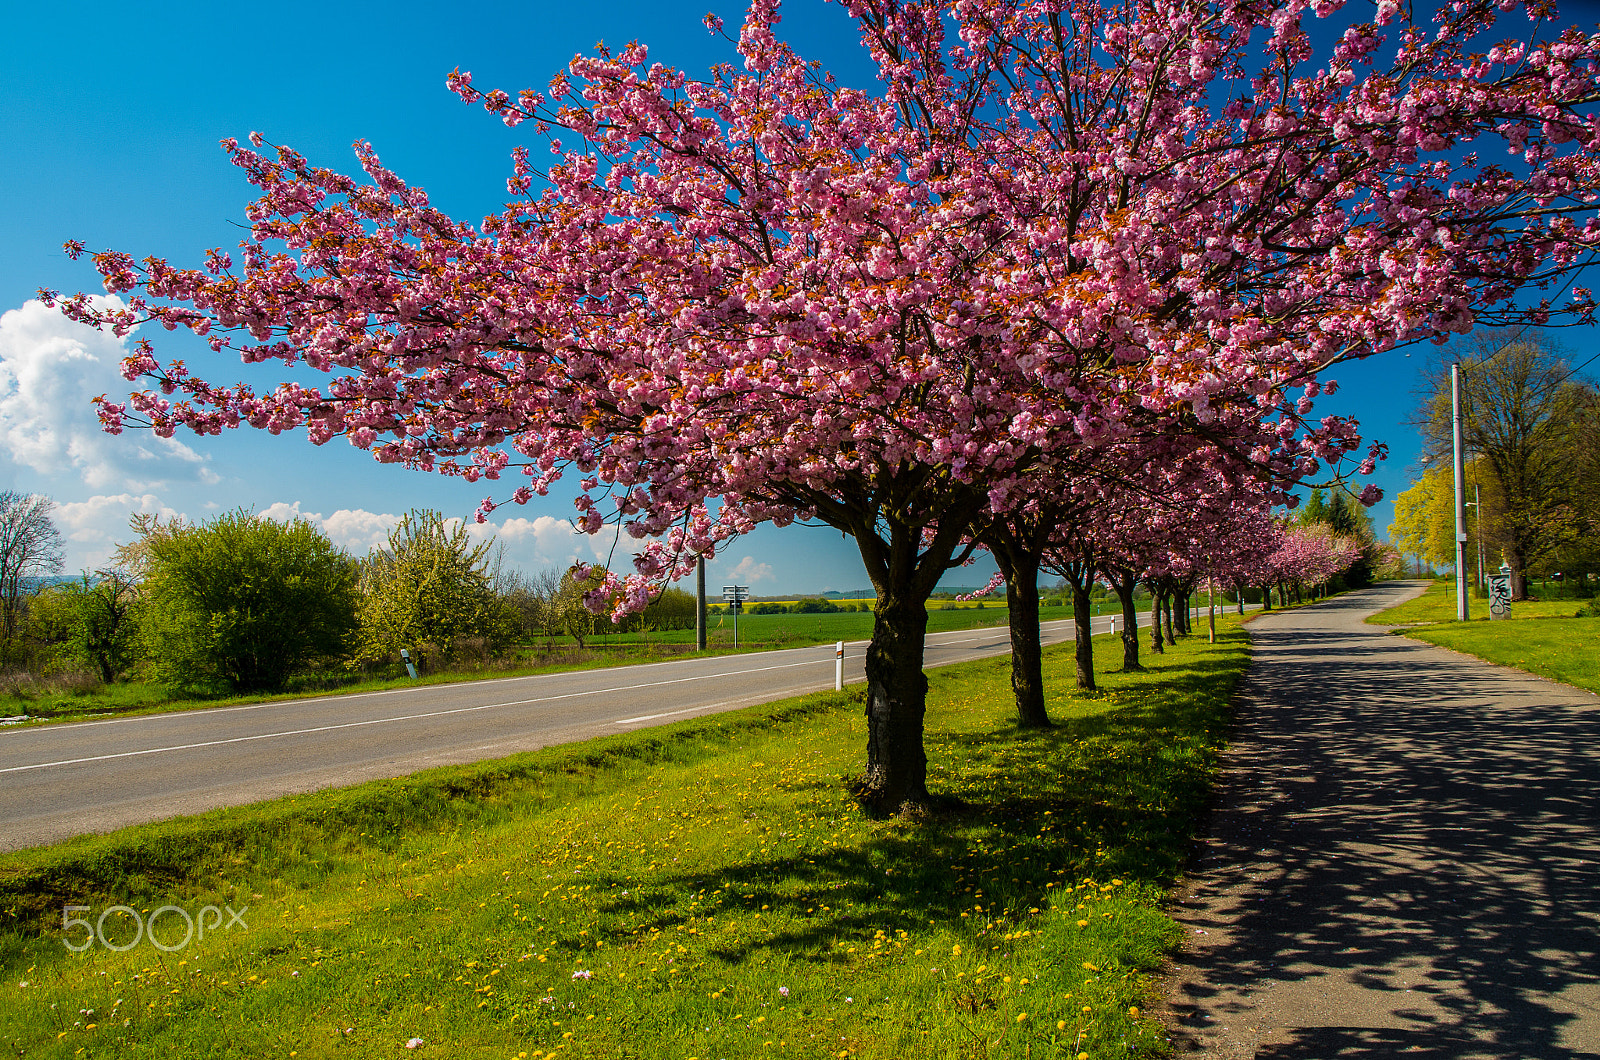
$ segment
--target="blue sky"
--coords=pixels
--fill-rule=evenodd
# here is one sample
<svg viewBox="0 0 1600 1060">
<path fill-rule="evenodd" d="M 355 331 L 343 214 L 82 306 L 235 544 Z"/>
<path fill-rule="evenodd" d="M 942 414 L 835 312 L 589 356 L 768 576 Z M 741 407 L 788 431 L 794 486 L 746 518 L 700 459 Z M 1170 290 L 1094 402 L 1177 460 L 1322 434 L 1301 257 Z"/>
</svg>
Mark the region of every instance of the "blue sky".
<svg viewBox="0 0 1600 1060">
<path fill-rule="evenodd" d="M 603 5 L 479 3 L 444 14 L 437 5 L 324 3 L 300 13 L 243 4 L 66 4 L 12 8 L 7 18 L 12 44 L 0 76 L 0 285 L 0 488 L 46 493 L 57 501 L 72 570 L 101 563 L 135 511 L 177 512 L 193 519 L 238 506 L 313 516 L 344 546 L 359 552 L 378 542 L 399 513 L 422 506 L 469 518 L 485 487 L 379 464 L 358 450 L 245 430 L 166 443 L 140 432 L 112 438 L 97 433 L 89 398 L 126 393 L 113 340 L 68 325 L 30 300 L 38 287 L 99 290 L 91 267 L 61 254 L 64 239 L 197 265 L 206 247 L 236 245 L 250 190 L 216 144 L 258 130 L 332 168 L 355 171 L 351 141 L 368 139 L 387 165 L 453 215 L 477 219 L 502 205 L 510 149 L 529 137 L 460 102 L 443 87 L 451 68 L 471 70 L 479 87 L 538 87 L 594 42 L 646 42 L 653 58 L 698 74 L 730 53 L 699 21 L 709 6 L 736 28 L 739 4 L 614 1 Z M 710 571 L 712 581 L 741 580 L 759 594 L 863 588 L 868 584 L 852 543 L 827 528 L 766 529 L 735 543 Z M 1403 423 L 1421 353 L 1380 357 L 1336 373 L 1343 389 L 1317 411 L 1358 415 L 1368 435 L 1389 442 L 1393 455 L 1375 478 L 1389 498 L 1406 485 L 1420 442 Z M 573 509 L 559 488 L 542 502 L 499 510 L 496 521 L 509 560 L 530 569 L 596 557 L 610 542 L 574 539 L 562 524 Z M 794 0 L 785 6 L 784 36 L 804 55 L 820 59 L 846 84 L 871 85 L 853 30 L 838 6 Z M 157 355 L 206 364 L 210 353 L 191 337 L 157 332 Z M 981 585 L 991 568 L 983 563 L 953 581 Z M 1381 532 L 1393 516 L 1388 498 L 1371 512 Z M 1595 344 L 1589 335 L 1567 335 L 1575 353 Z M 209 372 L 218 381 L 241 371 L 236 364 Z"/>
</svg>

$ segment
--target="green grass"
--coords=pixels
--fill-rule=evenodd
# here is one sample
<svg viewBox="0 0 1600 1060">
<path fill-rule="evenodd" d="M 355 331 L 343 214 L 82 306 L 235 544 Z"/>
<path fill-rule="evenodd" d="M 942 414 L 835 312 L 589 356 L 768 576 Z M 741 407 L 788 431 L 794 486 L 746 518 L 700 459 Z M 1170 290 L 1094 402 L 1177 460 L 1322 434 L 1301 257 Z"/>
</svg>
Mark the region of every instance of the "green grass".
<svg viewBox="0 0 1600 1060">
<path fill-rule="evenodd" d="M 1442 580 L 1417 599 L 1368 617 L 1367 621 L 1382 624 L 1427 623 L 1404 630 L 1405 635 L 1600 694 L 1600 618 L 1574 616 L 1585 602 L 1570 600 L 1529 601 L 1513 603 L 1509 620 L 1490 620 L 1486 601 L 1472 600 L 1467 623 L 1455 622 L 1455 582 Z"/>
<path fill-rule="evenodd" d="M 738 621 L 741 646 L 748 641 L 769 646 L 791 647 L 845 640 L 863 640 L 871 637 L 873 616 L 870 612 L 839 612 L 816 614 L 740 615 Z M 935 633 L 1005 625 L 1008 621 L 1009 610 L 990 601 L 980 608 L 977 602 L 930 601 L 928 632 Z M 619 643 L 693 643 L 694 631 L 690 629 L 642 633 L 609 635 L 606 639 Z M 712 614 L 707 637 L 718 644 L 732 645 L 733 616 Z M 1071 619 L 1071 607 L 1041 607 L 1040 621 Z M 1100 601 L 1097 614 L 1120 613 L 1118 605 L 1114 601 Z"/>
<path fill-rule="evenodd" d="M 931 787 L 962 804 L 931 819 L 869 819 L 846 794 L 865 742 L 859 695 L 829 693 L 493 762 L 266 803 L 0 857 L 0 1053 L 51 1057 L 350 1057 L 394 1054 L 415 1036 L 420 1056 L 517 1058 L 972 1057 L 1140 1057 L 1161 1052 L 1162 1027 L 1137 1013 L 1159 958 L 1180 936 L 1161 908 L 1206 802 L 1233 687 L 1249 656 L 1245 637 L 1228 615 L 1217 646 L 1191 636 L 1139 675 L 1115 674 L 1121 644 L 1097 638 L 1102 692 L 1073 693 L 1069 651 L 1046 653 L 1054 730 L 1018 731 L 1011 722 L 1008 659 L 985 660 L 932 672 L 927 735 Z M 61 908 L 70 901 L 96 920 L 108 906 L 248 906 L 247 929 L 219 931 L 168 954 L 143 941 L 126 952 L 65 950 Z M 105 926 L 114 943 L 131 939 L 132 924 L 115 913 Z M 182 937 L 182 919 L 168 912 L 163 942 Z"/>
<path fill-rule="evenodd" d="M 352 675 L 310 675 L 295 679 L 283 694 L 199 698 L 175 694 L 155 682 L 129 681 L 70 690 L 0 694 L 0 717 L 28 715 L 31 724 L 80 720 L 91 716 L 148 714 L 278 700 L 359 693 L 414 686 L 641 664 L 688 656 L 707 657 L 734 653 L 731 616 L 713 616 L 708 631 L 708 650 L 703 653 L 675 650 L 694 643 L 694 629 L 606 634 L 586 639 L 588 657 L 580 661 L 564 661 L 541 665 L 496 664 L 473 670 L 461 669 L 426 675 L 417 680 L 392 676 L 362 679 Z M 811 615 L 740 616 L 740 653 L 871 638 L 873 615 L 866 613 L 834 613 Z M 1002 626 L 1008 622 L 1007 608 L 934 610 L 929 613 L 929 633 Z M 526 651 L 567 650 L 576 646 L 572 638 L 556 638 L 547 645 L 543 640 Z M 1071 619 L 1071 608 L 1041 608 L 1041 621 Z"/>
<path fill-rule="evenodd" d="M 1366 621 L 1373 624 L 1396 625 L 1455 621 L 1456 612 L 1455 582 L 1451 579 L 1437 580 L 1418 598 L 1369 616 Z M 1512 620 L 1540 617 L 1571 617 L 1585 605 L 1585 601 L 1565 599 L 1520 601 L 1511 605 Z M 1469 601 L 1469 621 L 1489 621 L 1489 605 L 1487 599 L 1474 596 Z"/>
</svg>

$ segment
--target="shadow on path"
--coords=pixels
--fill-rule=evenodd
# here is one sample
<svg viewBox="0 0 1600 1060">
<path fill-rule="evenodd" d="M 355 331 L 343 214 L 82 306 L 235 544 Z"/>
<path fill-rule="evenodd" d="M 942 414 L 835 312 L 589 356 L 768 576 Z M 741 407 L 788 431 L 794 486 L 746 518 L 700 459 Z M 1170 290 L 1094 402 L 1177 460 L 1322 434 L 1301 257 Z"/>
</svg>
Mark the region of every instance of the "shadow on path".
<svg viewBox="0 0 1600 1060">
<path fill-rule="evenodd" d="M 1252 627 L 1255 651 L 1236 743 L 1227 760 L 1223 798 L 1176 912 L 1188 939 L 1169 987 L 1173 1024 L 1182 1044 L 1218 1058 L 1570 1058 L 1600 1056 L 1600 700 L 1581 692 L 1386 633 L 1361 619 L 1412 594 L 1415 587 L 1390 585 L 1261 620 Z"/>
</svg>

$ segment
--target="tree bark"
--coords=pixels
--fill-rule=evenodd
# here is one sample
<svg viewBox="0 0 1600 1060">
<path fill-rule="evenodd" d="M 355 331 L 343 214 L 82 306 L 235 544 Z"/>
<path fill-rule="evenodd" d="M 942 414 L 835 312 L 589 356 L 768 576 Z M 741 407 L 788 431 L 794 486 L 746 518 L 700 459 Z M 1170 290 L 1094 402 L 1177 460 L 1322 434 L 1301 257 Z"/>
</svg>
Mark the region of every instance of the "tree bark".
<svg viewBox="0 0 1600 1060">
<path fill-rule="evenodd" d="M 1162 624 L 1162 618 L 1163 610 L 1162 606 L 1163 594 L 1152 586 L 1151 590 L 1152 596 L 1152 632 L 1151 649 L 1153 653 L 1164 654 L 1165 649 L 1163 641 Z"/>
<path fill-rule="evenodd" d="M 867 695 L 866 714 L 868 735 L 867 762 L 861 797 L 881 811 L 896 812 L 907 805 L 927 804 L 929 796 L 926 786 L 926 758 L 922 741 L 927 682 L 922 666 L 927 622 L 926 600 L 892 586 L 879 587 L 872 639 L 866 654 Z"/>
<path fill-rule="evenodd" d="M 1165 640 L 1167 645 L 1176 645 L 1176 639 L 1174 629 L 1174 593 L 1164 594 L 1165 614 Z"/>
<path fill-rule="evenodd" d="M 1075 655 L 1077 688 L 1087 690 L 1095 690 L 1095 684 L 1092 633 L 1092 623 L 1089 591 L 1073 585 L 1073 594 L 1075 633 Z"/>
<path fill-rule="evenodd" d="M 1046 711 L 1043 685 L 1038 583 L 1039 557 L 1037 553 L 1024 548 L 990 542 L 991 552 L 1006 579 L 1009 630 L 1012 649 L 1011 676 L 1019 726 L 1025 728 L 1046 728 L 1051 724 Z"/>
<path fill-rule="evenodd" d="M 986 498 L 923 473 L 903 468 L 834 485 L 838 492 L 795 490 L 782 498 L 814 512 L 817 518 L 854 538 L 877 595 L 872 638 L 865 655 L 867 746 L 865 768 L 853 792 L 865 810 L 880 814 L 895 814 L 928 806 L 932 801 L 927 788 L 927 761 L 923 745 L 927 684 L 923 669 L 928 600 L 944 572 L 962 564 L 976 546 L 966 535 Z M 930 529 L 928 512 L 936 512 L 937 525 Z"/>
<path fill-rule="evenodd" d="M 1120 602 L 1123 627 L 1121 634 L 1123 649 L 1123 671 L 1130 672 L 1143 670 L 1139 658 L 1138 622 L 1134 594 L 1137 579 L 1129 572 L 1108 571 L 1107 575 Z"/>
<path fill-rule="evenodd" d="M 1076 684 L 1078 688 L 1088 690 L 1096 689 L 1093 660 L 1092 625 L 1090 590 L 1094 583 L 1095 568 L 1092 559 L 1081 559 L 1053 568 L 1064 576 L 1072 592 L 1075 633 Z"/>
</svg>

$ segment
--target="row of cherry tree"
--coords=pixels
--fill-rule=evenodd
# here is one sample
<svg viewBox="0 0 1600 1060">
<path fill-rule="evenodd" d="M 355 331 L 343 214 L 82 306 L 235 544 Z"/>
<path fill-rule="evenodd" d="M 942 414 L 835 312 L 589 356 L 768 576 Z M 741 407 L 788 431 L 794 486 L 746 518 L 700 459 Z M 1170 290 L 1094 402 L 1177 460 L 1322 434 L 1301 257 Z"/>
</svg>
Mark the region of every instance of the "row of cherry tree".
<svg viewBox="0 0 1600 1060">
<path fill-rule="evenodd" d="M 622 614 L 752 524 L 809 518 L 853 536 L 879 596 L 868 670 L 866 798 L 885 809 L 926 801 L 922 653 L 927 599 L 944 573 L 987 547 L 1022 595 L 1047 568 L 1078 584 L 1092 569 L 1182 581 L 1270 530 L 1264 512 L 1296 484 L 1352 461 L 1361 474 L 1383 455 L 1346 418 L 1309 416 L 1331 365 L 1493 322 L 1592 321 L 1588 290 L 1539 293 L 1589 261 L 1599 239 L 1595 35 L 1553 26 L 1547 3 L 1455 0 L 1430 15 L 1390 0 L 1347 7 L 1338 0 L 843 0 L 880 79 L 871 91 L 842 86 L 780 41 L 778 0 L 752 0 L 729 63 L 700 81 L 649 59 L 643 44 L 578 57 L 542 91 L 482 91 L 458 71 L 449 87 L 547 144 L 548 168 L 516 149 L 506 208 L 475 225 L 448 217 L 357 143 L 363 180 L 325 169 L 256 135 L 225 150 L 259 192 L 239 256 L 215 249 L 198 270 L 108 250 L 93 258 L 108 291 L 127 300 L 60 299 L 70 316 L 126 332 L 147 320 L 207 337 L 212 350 L 329 373 L 319 389 L 300 371 L 272 392 L 204 380 L 140 340 L 125 372 L 155 386 L 100 409 L 106 428 L 304 430 L 317 444 L 341 437 L 386 461 L 477 480 L 526 475 L 509 500 L 523 503 L 578 472 L 577 521 L 590 532 L 619 520 L 642 542 L 632 574 L 608 578 L 592 599 Z"/>
</svg>

